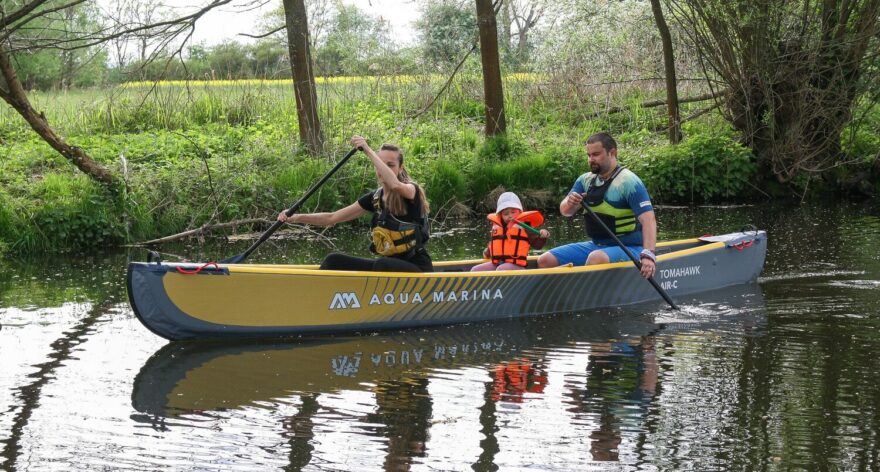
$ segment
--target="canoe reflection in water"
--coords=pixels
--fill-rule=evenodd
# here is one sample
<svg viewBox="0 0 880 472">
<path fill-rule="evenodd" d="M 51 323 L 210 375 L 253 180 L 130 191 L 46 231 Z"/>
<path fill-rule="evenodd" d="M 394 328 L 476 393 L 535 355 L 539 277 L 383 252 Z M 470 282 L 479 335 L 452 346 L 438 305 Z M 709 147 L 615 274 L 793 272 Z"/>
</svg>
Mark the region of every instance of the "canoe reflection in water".
<svg viewBox="0 0 880 472">
<path fill-rule="evenodd" d="M 335 414 L 327 399 L 364 392 L 373 397 L 370 410 L 352 420 L 360 433 L 386 438 L 385 469 L 404 469 L 429 448 L 430 431 L 439 423 L 437 407 L 470 399 L 461 411 L 476 417 L 482 438 L 470 446 L 481 451 L 471 466 L 477 469 L 492 468 L 501 447 L 499 439 L 507 423 L 497 418 L 529 403 L 544 401 L 547 394 L 560 395 L 549 408 L 561 409 L 588 440 L 592 461 L 618 460 L 618 447 L 623 439 L 644 432 L 646 419 L 663 385 L 658 370 L 658 351 L 679 333 L 750 329 L 765 322 L 760 286 L 749 284 L 700 295 L 698 308 L 681 299 L 683 312 L 662 311 L 643 315 L 641 306 L 601 313 L 556 315 L 361 336 L 318 338 L 268 344 L 170 343 L 155 353 L 136 376 L 132 396 L 133 407 L 140 413 L 131 417 L 159 430 L 231 414 L 246 415 L 249 407 L 269 408 L 287 433 L 291 464 L 299 468 L 313 459 L 318 424 Z M 446 386 L 441 399 L 430 388 L 435 382 Z M 532 436 L 553 435 L 552 425 L 549 431 L 517 432 Z M 571 371 L 559 370 L 561 364 L 577 366 Z M 297 413 L 290 415 L 289 404 L 296 404 Z M 332 457 L 322 457 L 321 463 L 334 462 Z M 452 378 L 455 391 L 447 391 Z"/>
</svg>

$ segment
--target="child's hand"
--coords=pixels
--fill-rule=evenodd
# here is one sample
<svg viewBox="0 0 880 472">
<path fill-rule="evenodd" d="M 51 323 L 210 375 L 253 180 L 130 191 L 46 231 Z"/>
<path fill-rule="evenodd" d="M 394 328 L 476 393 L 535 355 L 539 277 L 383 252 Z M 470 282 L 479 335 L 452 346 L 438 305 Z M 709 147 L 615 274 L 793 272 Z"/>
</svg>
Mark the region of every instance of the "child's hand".
<svg viewBox="0 0 880 472">
<path fill-rule="evenodd" d="M 550 234 L 548 230 L 544 229 L 540 229 L 539 236 L 542 238 L 546 239 L 550 237 Z"/>
</svg>

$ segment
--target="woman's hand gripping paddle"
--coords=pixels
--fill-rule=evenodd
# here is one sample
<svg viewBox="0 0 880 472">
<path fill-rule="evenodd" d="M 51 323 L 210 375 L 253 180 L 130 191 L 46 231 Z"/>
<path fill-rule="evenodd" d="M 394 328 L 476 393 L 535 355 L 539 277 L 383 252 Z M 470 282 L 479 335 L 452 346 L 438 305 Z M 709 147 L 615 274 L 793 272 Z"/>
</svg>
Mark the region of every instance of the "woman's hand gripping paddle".
<svg viewBox="0 0 880 472">
<path fill-rule="evenodd" d="M 289 217 L 296 213 L 305 201 L 313 194 L 337 171 L 360 149 L 354 148 L 346 154 L 342 160 L 341 160 L 316 183 L 297 201 L 284 213 Z M 220 261 L 226 264 L 237 264 L 242 262 L 259 246 L 264 242 L 279 228 L 286 223 L 277 220 L 258 240 L 243 253 Z"/>
</svg>

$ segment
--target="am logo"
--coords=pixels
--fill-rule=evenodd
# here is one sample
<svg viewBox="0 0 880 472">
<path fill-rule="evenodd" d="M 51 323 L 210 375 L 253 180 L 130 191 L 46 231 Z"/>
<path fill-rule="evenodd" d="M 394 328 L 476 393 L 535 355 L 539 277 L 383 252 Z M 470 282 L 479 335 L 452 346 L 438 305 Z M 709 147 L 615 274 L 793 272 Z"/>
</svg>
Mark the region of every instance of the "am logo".
<svg viewBox="0 0 880 472">
<path fill-rule="evenodd" d="M 333 310 L 342 309 L 357 309 L 362 307 L 357 296 L 354 292 L 338 292 L 334 294 L 329 306 L 329 309 Z"/>
</svg>

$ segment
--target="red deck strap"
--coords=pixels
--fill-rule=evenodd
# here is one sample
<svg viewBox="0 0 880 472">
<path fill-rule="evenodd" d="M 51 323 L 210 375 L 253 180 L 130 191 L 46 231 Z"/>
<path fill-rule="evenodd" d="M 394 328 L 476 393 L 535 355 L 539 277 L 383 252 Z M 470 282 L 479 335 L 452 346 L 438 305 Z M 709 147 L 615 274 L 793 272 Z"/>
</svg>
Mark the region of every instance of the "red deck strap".
<svg viewBox="0 0 880 472">
<path fill-rule="evenodd" d="M 212 265 L 218 269 L 219 269 L 218 263 L 213 261 L 204 264 L 196 269 L 190 270 L 185 269 L 181 267 L 176 267 L 177 272 L 186 275 L 194 275 L 200 273 L 204 269 Z"/>
<path fill-rule="evenodd" d="M 754 244 L 754 240 L 749 240 L 747 241 L 743 241 L 737 244 L 734 244 L 730 246 L 740 251 L 753 245 Z"/>
</svg>

